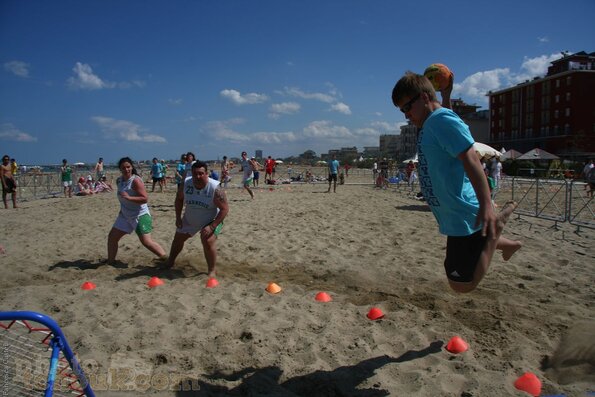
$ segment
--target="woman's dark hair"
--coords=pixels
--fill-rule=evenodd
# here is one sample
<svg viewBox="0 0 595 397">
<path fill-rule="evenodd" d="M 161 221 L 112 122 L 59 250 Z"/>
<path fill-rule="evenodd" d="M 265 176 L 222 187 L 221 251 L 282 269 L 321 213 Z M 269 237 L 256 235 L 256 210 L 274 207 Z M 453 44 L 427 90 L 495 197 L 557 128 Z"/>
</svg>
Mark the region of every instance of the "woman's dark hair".
<svg viewBox="0 0 595 397">
<path fill-rule="evenodd" d="M 189 153 L 188 151 L 186 155 L 188 159 L 189 156 L 192 156 L 193 160 L 193 161 L 198 159 L 196 157 L 194 154 L 195 153 L 193 153 L 189 151 Z"/>
<path fill-rule="evenodd" d="M 130 157 L 122 157 L 118 162 L 118 169 L 121 169 L 121 165 L 126 162 L 130 163 L 132 166 L 132 174 L 134 175 L 138 175 L 136 168 L 134 167 L 134 163 Z"/>
</svg>

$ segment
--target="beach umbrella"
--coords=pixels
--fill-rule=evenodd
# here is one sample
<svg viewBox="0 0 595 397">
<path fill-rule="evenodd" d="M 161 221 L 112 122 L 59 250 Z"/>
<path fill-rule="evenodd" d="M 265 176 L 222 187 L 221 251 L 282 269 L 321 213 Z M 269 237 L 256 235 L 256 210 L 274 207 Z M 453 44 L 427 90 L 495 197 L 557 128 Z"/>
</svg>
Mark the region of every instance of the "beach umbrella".
<svg viewBox="0 0 595 397">
<path fill-rule="evenodd" d="M 278 164 L 283 164 L 283 161 L 281 160 L 276 160 L 275 163 Z"/>
<path fill-rule="evenodd" d="M 559 157 L 544 150 L 537 148 L 533 149 L 528 152 L 517 158 L 519 160 L 554 160 L 559 159 Z"/>
<path fill-rule="evenodd" d="M 500 158 L 502 160 L 507 160 L 509 159 L 514 160 L 521 156 L 523 154 L 522 153 L 514 149 L 511 149 L 505 152 L 504 152 Z"/>
<path fill-rule="evenodd" d="M 85 166 L 85 163 L 83 162 L 76 162 L 72 165 L 77 166 Z"/>
<path fill-rule="evenodd" d="M 418 163 L 418 154 L 416 153 L 414 157 L 403 161 L 403 164 L 409 163 L 411 161 L 415 163 Z"/>
<path fill-rule="evenodd" d="M 488 145 L 478 142 L 473 143 L 473 147 L 476 152 L 479 156 L 481 158 L 485 157 L 488 158 L 496 157 L 500 157 L 501 155 L 500 151 L 497 150 Z"/>
</svg>

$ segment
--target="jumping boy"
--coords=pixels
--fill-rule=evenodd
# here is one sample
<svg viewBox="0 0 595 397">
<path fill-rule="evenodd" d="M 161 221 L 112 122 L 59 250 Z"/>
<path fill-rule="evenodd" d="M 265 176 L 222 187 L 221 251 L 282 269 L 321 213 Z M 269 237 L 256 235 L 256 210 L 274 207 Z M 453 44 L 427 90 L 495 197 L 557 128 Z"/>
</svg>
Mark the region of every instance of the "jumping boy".
<svg viewBox="0 0 595 397">
<path fill-rule="evenodd" d="M 396 84 L 392 92 L 392 101 L 419 130 L 417 147 L 419 159 L 418 167 L 419 179 L 422 192 L 438 223 L 440 232 L 447 236 L 446 258 L 444 264 L 449 283 L 453 290 L 464 293 L 474 290 L 486 273 L 496 249 L 501 250 L 504 261 L 509 259 L 523 245 L 519 242 L 507 239 L 501 236 L 504 225 L 516 207 L 516 203 L 508 203 L 497 216 L 494 211 L 487 181 L 478 157 L 473 148 L 474 141 L 467 125 L 449 108 L 452 83 L 442 93 L 444 107 L 438 102 L 435 91 L 430 81 L 424 76 L 408 72 Z"/>
</svg>

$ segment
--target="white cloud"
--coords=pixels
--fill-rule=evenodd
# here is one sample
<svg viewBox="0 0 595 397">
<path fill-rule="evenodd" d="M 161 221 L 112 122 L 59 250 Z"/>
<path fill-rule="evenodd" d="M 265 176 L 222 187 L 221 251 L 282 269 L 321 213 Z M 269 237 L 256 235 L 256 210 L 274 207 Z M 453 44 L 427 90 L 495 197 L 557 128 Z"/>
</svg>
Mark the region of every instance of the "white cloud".
<svg viewBox="0 0 595 397">
<path fill-rule="evenodd" d="M 250 93 L 243 95 L 238 91 L 231 89 L 225 89 L 220 92 L 220 95 L 224 98 L 228 99 L 237 105 L 253 104 L 257 104 L 265 102 L 269 99 L 265 94 Z"/>
<path fill-rule="evenodd" d="M 292 132 L 258 132 L 251 135 L 254 139 L 254 141 L 263 144 L 280 144 L 298 141 L 298 137 Z"/>
<path fill-rule="evenodd" d="M 528 79 L 537 76 L 544 76 L 547 72 L 548 67 L 549 67 L 551 62 L 560 58 L 561 58 L 561 54 L 553 54 L 549 55 L 544 55 L 534 58 L 529 58 L 525 57 L 521 66 L 522 70 L 526 71 L 525 73 L 529 75 Z"/>
<path fill-rule="evenodd" d="M 127 89 L 134 87 L 142 88 L 146 85 L 145 82 L 139 80 L 135 80 L 128 82 L 112 82 L 103 79 L 94 73 L 90 65 L 79 62 L 77 62 L 73 68 L 74 76 L 69 77 L 67 80 L 67 84 L 71 89 L 91 90 L 110 89 L 114 88 Z"/>
<path fill-rule="evenodd" d="M 220 121 L 212 121 L 206 124 L 206 128 L 210 133 L 214 139 L 222 141 L 226 141 L 230 143 L 241 143 L 249 141 L 250 137 L 246 134 L 238 132 L 233 129 L 233 126 L 244 123 L 243 119 L 236 118 L 228 120 Z"/>
<path fill-rule="evenodd" d="M 294 114 L 299 112 L 301 108 L 301 105 L 295 102 L 285 102 L 283 103 L 272 104 L 270 110 L 269 117 L 273 119 L 278 119 L 281 115 L 286 114 Z"/>
<path fill-rule="evenodd" d="M 27 63 L 20 61 L 12 61 L 4 63 L 4 68 L 5 70 L 10 72 L 17 76 L 26 78 L 29 77 L 29 71 L 30 65 Z"/>
<path fill-rule="evenodd" d="M 349 106 L 344 103 L 340 102 L 336 103 L 331 106 L 331 110 L 334 111 L 344 114 L 349 115 L 353 114 L 352 113 Z"/>
<path fill-rule="evenodd" d="M 13 125 L 9 123 L 4 124 L 0 125 L 0 138 L 1 140 L 21 142 L 36 142 L 37 138 L 29 134 L 18 129 Z"/>
<path fill-rule="evenodd" d="M 93 90 L 108 88 L 115 88 L 115 83 L 104 81 L 94 73 L 90 65 L 77 62 L 73 68 L 75 76 L 68 78 L 67 82 L 68 86 L 74 89 Z"/>
<path fill-rule="evenodd" d="M 304 128 L 303 132 L 306 137 L 315 139 L 320 138 L 340 139 L 349 138 L 353 138 L 354 135 L 352 133 L 347 127 L 335 125 L 331 122 L 326 120 L 319 121 L 314 121 Z"/>
<path fill-rule="evenodd" d="M 454 83 L 453 91 L 458 92 L 470 97 L 477 98 L 484 98 L 488 91 L 493 90 L 497 90 L 510 80 L 510 71 L 507 67 L 502 69 L 495 69 L 487 71 L 474 73 L 466 78 L 460 83 Z"/>
<path fill-rule="evenodd" d="M 298 88 L 292 87 L 285 87 L 284 92 L 288 95 L 305 99 L 312 100 L 317 100 L 326 103 L 332 103 L 336 100 L 334 96 L 328 94 L 320 93 L 307 93 Z"/>
<path fill-rule="evenodd" d="M 124 120 L 117 120 L 112 118 L 101 116 L 95 116 L 90 119 L 99 125 L 104 134 L 109 138 L 122 139 L 125 141 L 159 143 L 163 143 L 167 142 L 166 139 L 161 136 L 153 134 L 142 134 L 143 128 L 137 124 Z"/>
<path fill-rule="evenodd" d="M 379 135 L 382 134 L 400 134 L 400 127 L 409 123 L 405 122 L 401 122 L 391 123 L 380 121 L 376 121 L 371 123 L 372 128 L 373 128 L 378 131 L 379 131 Z"/>
<path fill-rule="evenodd" d="M 178 106 L 182 104 L 183 102 L 184 101 L 180 98 L 175 98 L 177 99 L 171 98 L 169 98 L 168 101 L 169 104 L 174 106 Z"/>
<path fill-rule="evenodd" d="M 549 42 L 549 38 L 546 36 L 542 36 L 544 37 L 539 37 L 537 38 L 540 43 L 547 43 Z"/>
</svg>

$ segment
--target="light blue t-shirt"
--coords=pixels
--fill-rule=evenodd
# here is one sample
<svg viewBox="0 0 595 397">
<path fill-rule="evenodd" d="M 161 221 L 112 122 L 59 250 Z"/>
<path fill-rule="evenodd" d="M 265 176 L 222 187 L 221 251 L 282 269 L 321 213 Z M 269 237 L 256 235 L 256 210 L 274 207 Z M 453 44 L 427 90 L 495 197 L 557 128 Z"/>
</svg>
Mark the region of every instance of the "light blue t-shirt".
<svg viewBox="0 0 595 397">
<path fill-rule="evenodd" d="M 186 167 L 184 163 L 181 162 L 177 164 L 176 170 L 179 175 L 180 175 L 179 178 L 176 174 L 176 181 L 179 185 L 180 184 L 183 182 L 183 178 Z"/>
<path fill-rule="evenodd" d="M 338 174 L 339 162 L 337 159 L 330 161 L 329 166 L 329 173 L 332 174 Z"/>
<path fill-rule="evenodd" d="M 418 135 L 418 166 L 420 186 L 424 197 L 431 209 L 439 225 L 440 233 L 450 236 L 466 236 L 472 234 L 481 229 L 481 225 L 475 228 L 476 219 L 479 209 L 479 203 L 472 185 L 464 169 L 462 161 L 456 157 L 475 143 L 468 126 L 452 110 L 445 108 L 440 108 L 431 113 L 424 123 Z"/>
<path fill-rule="evenodd" d="M 163 165 L 160 163 L 156 163 L 152 165 L 152 177 L 156 178 L 160 178 L 163 177 Z"/>
</svg>

